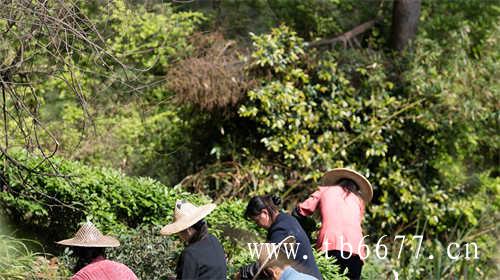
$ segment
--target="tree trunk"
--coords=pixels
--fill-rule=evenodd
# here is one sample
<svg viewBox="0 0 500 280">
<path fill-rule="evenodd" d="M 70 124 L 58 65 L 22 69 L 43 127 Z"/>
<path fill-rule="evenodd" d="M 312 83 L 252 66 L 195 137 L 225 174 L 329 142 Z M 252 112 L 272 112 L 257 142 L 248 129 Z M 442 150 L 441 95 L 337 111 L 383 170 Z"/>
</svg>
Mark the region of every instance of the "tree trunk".
<svg viewBox="0 0 500 280">
<path fill-rule="evenodd" d="M 421 0 L 394 0 L 393 11 L 392 25 L 391 36 L 391 47 L 399 51 L 404 49 L 407 45 L 410 40 L 414 39 L 417 31 L 417 27 L 419 19 L 421 6 Z"/>
</svg>

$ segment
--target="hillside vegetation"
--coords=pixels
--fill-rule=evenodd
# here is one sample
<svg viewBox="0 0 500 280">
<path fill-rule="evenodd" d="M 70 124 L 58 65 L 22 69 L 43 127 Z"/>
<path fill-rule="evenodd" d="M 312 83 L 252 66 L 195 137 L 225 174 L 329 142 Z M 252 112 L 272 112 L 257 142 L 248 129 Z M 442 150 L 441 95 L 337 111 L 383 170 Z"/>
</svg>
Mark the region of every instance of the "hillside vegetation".
<svg viewBox="0 0 500 280">
<path fill-rule="evenodd" d="M 350 167 L 364 174 L 374 186 L 374 199 L 367 207 L 363 227 L 371 248 L 386 234 L 387 258 L 369 257 L 363 269 L 364 279 L 389 278 L 397 271 L 401 279 L 491 279 L 498 271 L 498 245 L 500 192 L 499 145 L 500 98 L 499 75 L 500 6 L 494 1 L 422 1 L 416 35 L 402 51 L 391 46 L 393 2 L 336 0 L 320 1 L 171 1 L 49 1 L 45 3 L 17 0 L 0 4 L 0 140 L 2 166 L 0 170 L 0 215 L 43 246 L 33 246 L 10 231 L 0 233 L 0 243 L 5 244 L 0 266 L 0 279 L 33 279 L 66 275 L 73 261 L 69 251 L 55 246 L 52 242 L 70 236 L 83 221 L 90 220 L 105 232 L 118 236 L 124 246 L 110 252 L 110 256 L 131 266 L 141 279 L 160 279 L 172 273 L 181 246 L 179 239 L 158 237 L 159 227 L 171 221 L 174 202 L 182 198 L 198 204 L 213 201 L 219 206 L 208 219 L 212 231 L 224 242 L 230 273 L 250 261 L 245 243 L 264 239 L 264 233 L 242 215 L 250 196 L 271 193 L 281 195 L 286 212 L 314 191 L 323 172 L 335 167 Z M 445 253 L 451 242 L 478 244 L 480 259 L 450 259 Z M 318 255 L 320 267 L 326 279 L 342 279 L 336 267 Z M 414 236 L 423 235 L 422 258 L 415 258 Z M 350 38 L 338 36 L 365 23 L 369 26 Z M 408 237 L 400 257 L 396 234 Z M 53 255 L 58 256 L 58 265 L 44 262 Z M 333 43 L 317 43 L 334 38 Z"/>
</svg>

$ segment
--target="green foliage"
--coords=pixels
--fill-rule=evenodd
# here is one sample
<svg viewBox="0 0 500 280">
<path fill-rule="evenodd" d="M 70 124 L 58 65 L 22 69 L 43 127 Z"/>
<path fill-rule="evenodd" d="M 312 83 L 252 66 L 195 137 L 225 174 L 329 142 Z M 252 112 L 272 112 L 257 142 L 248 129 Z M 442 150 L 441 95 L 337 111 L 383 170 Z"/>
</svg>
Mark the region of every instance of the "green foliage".
<svg viewBox="0 0 500 280">
<path fill-rule="evenodd" d="M 95 104 L 99 108 L 114 105 L 118 102 L 127 103 L 139 95 L 145 103 L 152 102 L 157 102 L 169 95 L 162 86 L 161 81 L 172 61 L 190 54 L 191 46 L 187 39 L 204 19 L 202 14 L 194 12 L 175 12 L 170 5 L 157 4 L 147 10 L 143 5 L 132 4 L 122 0 L 116 0 L 98 8 L 92 8 L 93 2 L 80 3 L 86 11 L 98 30 L 105 39 L 105 50 L 108 55 L 102 58 L 93 55 L 85 56 L 75 52 L 69 59 L 62 77 L 55 75 L 36 85 L 36 89 L 43 93 L 43 97 L 52 102 L 70 103 L 74 101 L 75 85 L 67 82 L 70 78 L 77 79 L 78 92 L 84 96 L 90 104 Z M 107 67 L 94 67 L 97 59 L 102 59 L 101 63 Z M 79 47 L 85 49 L 84 45 Z"/>
<path fill-rule="evenodd" d="M 273 178 L 280 178 L 281 183 L 274 183 L 274 190 L 283 190 L 285 197 L 294 194 L 304 198 L 324 170 L 341 166 L 350 166 L 365 173 L 375 185 L 375 200 L 369 207 L 365 228 L 372 236 L 381 236 L 388 233 L 399 234 L 412 231 L 417 224 L 426 224 L 425 237 L 445 243 L 454 241 L 450 229 L 462 230 L 476 228 L 475 233 L 494 228 L 491 223 L 477 221 L 480 217 L 498 212 L 498 166 L 494 163 L 498 153 L 498 141 L 487 141 L 499 137 L 491 128 L 498 120 L 497 112 L 498 83 L 493 69 L 497 68 L 497 48 L 498 32 L 492 32 L 482 47 L 481 60 L 470 56 L 468 50 L 472 48 L 467 32 L 450 32 L 451 44 L 445 47 L 424 36 L 415 42 L 415 51 L 398 59 L 379 54 L 356 50 L 318 55 L 310 51 L 305 55 L 301 39 L 291 30 L 283 26 L 269 34 L 255 37 L 254 66 L 262 75 L 262 86 L 247 93 L 248 100 L 240 107 L 239 115 L 255 122 L 264 150 L 254 149 L 246 154 L 266 159 L 266 163 L 260 167 L 265 170 L 274 169 Z M 480 250 L 486 257 L 492 253 L 487 245 L 492 237 L 486 236 Z M 434 273 L 429 267 L 423 266 L 419 277 L 424 278 Z M 386 73 L 394 69 L 401 71 L 397 82 Z M 452 264 L 444 273 L 453 274 L 460 266 Z M 480 268 L 475 268 L 478 274 L 486 273 Z M 259 182 L 264 185 L 269 181 L 264 178 Z M 269 174 L 258 170 L 255 174 Z M 391 58 L 392 67 L 386 66 Z"/>
<path fill-rule="evenodd" d="M 489 263 L 495 253 L 491 250 L 484 250 L 484 248 L 495 248 L 497 242 L 489 237 L 484 235 L 484 231 L 478 234 L 477 231 L 480 226 L 474 226 L 466 230 L 462 230 L 457 225 L 448 232 L 452 241 L 442 242 L 438 239 L 428 240 L 424 240 L 420 249 L 418 258 L 416 254 L 417 249 L 415 245 L 402 250 L 400 258 L 392 258 L 392 263 L 391 270 L 397 272 L 402 279 L 408 279 L 412 278 L 423 279 L 443 279 L 447 278 L 460 279 L 476 278 L 483 279 L 488 279 L 497 273 L 494 266 L 489 265 Z M 486 230 L 494 230 L 498 231 L 499 225 L 488 225 L 492 227 Z M 489 224 L 486 217 L 482 217 L 481 223 Z M 425 224 L 422 231 L 425 232 Z M 404 244 L 405 247 L 411 244 Z M 399 245 L 398 248 L 392 248 L 399 250 Z M 487 227 L 481 226 L 483 229 Z"/>
<path fill-rule="evenodd" d="M 143 71 L 146 70 L 154 74 L 164 74 L 167 67 L 171 60 L 189 52 L 190 45 L 187 38 L 204 19 L 203 14 L 192 12 L 183 12 L 177 13 L 169 6 L 156 6 L 151 10 L 146 10 L 146 7 L 142 5 L 127 7 L 126 1 L 112 1 L 109 6 L 102 8 L 103 12 L 111 11 L 110 18 L 103 18 L 108 27 L 107 31 L 111 31 L 114 36 L 107 40 L 112 51 L 124 62 L 128 65 L 132 64 Z"/>
<path fill-rule="evenodd" d="M 390 279 L 389 275 L 393 276 L 390 269 L 391 267 L 390 262 L 386 259 L 371 258 L 364 261 L 363 267 L 362 270 L 362 276 L 361 274 L 362 279 L 373 280 L 379 279 L 385 276 L 385 277 Z"/>
<path fill-rule="evenodd" d="M 277 73 L 281 73 L 288 69 L 288 66 L 298 62 L 299 58 L 304 54 L 303 45 L 303 40 L 287 27 L 283 25 L 278 29 L 273 29 L 271 33 L 258 36 L 254 34 L 250 34 L 253 41 L 254 51 L 251 57 L 255 59 L 254 63 L 261 67 L 272 67 Z"/>
<path fill-rule="evenodd" d="M 297 31 L 300 36 L 308 40 L 312 40 L 321 37 L 329 37 L 343 33 L 364 21 L 374 18 L 381 4 L 377 1 L 326 0 L 319 1 L 313 0 L 256 0 L 250 1 L 231 0 L 212 3 L 202 1 L 200 2 L 184 4 L 181 8 L 185 10 L 201 11 L 205 14 L 209 15 L 211 22 L 228 36 L 248 40 L 247 34 L 250 32 L 260 34 L 269 32 L 271 28 L 283 23 Z"/>
<path fill-rule="evenodd" d="M 86 21 L 87 28 L 96 28 L 85 33 L 85 39 L 65 35 L 73 51 L 61 51 L 64 60 L 60 62 L 50 49 L 36 47 L 52 42 L 61 48 L 62 43 L 51 37 L 61 34 L 40 33 L 22 44 L 24 53 L 32 65 L 37 65 L 37 71 L 29 71 L 29 88 L 25 79 L 12 81 L 12 90 L 18 92 L 28 92 L 32 94 L 7 95 L 7 124 L 0 134 L 3 138 L 7 134 L 10 146 L 23 146 L 30 150 L 40 149 L 49 154 L 56 149 L 59 155 L 95 165 L 116 168 L 133 175 L 151 176 L 168 184 L 177 183 L 193 169 L 199 154 L 192 152 L 198 144 L 189 137 L 193 132 L 190 123 L 179 118 L 179 108 L 166 101 L 171 95 L 164 86 L 165 73 L 173 62 L 191 53 L 191 45 L 188 38 L 205 18 L 199 12 L 177 12 L 168 4 L 144 5 L 127 1 L 107 1 L 105 6 L 97 1 L 80 1 L 64 4 L 51 2 L 47 4 L 47 13 L 55 13 L 62 8 L 78 10 Z M 28 12 L 21 13 L 17 6 L 19 1 L 15 1 L 5 7 L 15 11 L 19 21 L 24 22 L 9 29 L 7 20 L 0 20 L 1 26 L 10 31 L 0 38 L 0 53 L 5 54 L 2 69 L 15 58 L 15 54 L 21 45 L 15 34 L 32 31 L 30 25 L 34 20 Z M 37 119 L 36 136 L 26 127 Z M 28 73 L 23 64 L 16 69 L 24 73 Z"/>
<path fill-rule="evenodd" d="M 50 279 L 62 279 L 69 276 L 69 272 L 66 267 L 57 263 L 53 257 L 50 262 L 47 258 L 51 255 L 40 253 L 35 253 L 27 246 L 29 245 L 40 248 L 42 248 L 41 244 L 37 243 L 36 241 L 19 239 L 4 235 L 0 235 L 0 279 Z"/>
<path fill-rule="evenodd" d="M 116 235 L 123 245 L 108 251 L 111 257 L 128 265 L 142 278 L 159 279 L 173 272 L 178 254 L 182 247 L 181 242 L 175 237 L 162 237 L 158 235 L 161 226 L 171 221 L 173 216 L 173 206 L 178 199 L 186 199 L 196 204 L 207 203 L 207 198 L 186 193 L 174 188 L 169 188 L 151 179 L 127 177 L 111 169 L 91 168 L 76 162 L 53 158 L 51 163 L 58 166 L 59 176 L 46 176 L 51 170 L 51 165 L 37 157 L 28 156 L 25 151 L 20 150 L 13 153 L 17 161 L 33 171 L 24 181 L 19 180 L 18 169 L 11 165 L 7 166 L 7 171 L 4 175 L 8 185 L 8 190 L 0 193 L 0 203 L 11 217 L 18 217 L 17 224 L 30 226 L 35 230 L 44 232 L 51 242 L 71 236 L 77 228 L 79 223 L 89 219 L 104 232 Z M 210 226 L 210 231 L 220 239 L 227 254 L 230 275 L 234 274 L 241 265 L 252 262 L 246 242 L 263 242 L 263 232 L 253 223 L 243 217 L 246 202 L 235 200 L 222 202 L 206 219 Z M 330 267 L 329 263 L 324 262 L 321 268 L 331 275 L 336 274 L 335 268 Z M 66 250 L 63 259 L 68 266 L 72 266 L 70 250 Z"/>
<path fill-rule="evenodd" d="M 474 0 L 472 1 L 459 0 L 440 3 L 431 1 L 423 3 L 421 22 L 426 36 L 443 43 L 440 45 L 453 47 L 453 44 L 449 44 L 450 35 L 453 36 L 449 31 L 454 30 L 467 33 L 470 38 L 471 44 L 468 48 L 462 49 L 473 57 L 478 58 L 482 56 L 483 47 L 489 44 L 489 38 L 491 38 L 491 34 L 497 32 L 498 26 L 498 18 L 500 15 L 500 7 L 498 2 Z M 455 45 L 456 48 L 461 45 Z"/>
<path fill-rule="evenodd" d="M 487 278 L 496 273 L 492 270 L 498 229 L 499 185 L 498 84 L 499 52 L 498 3 L 491 1 L 424 1 L 417 39 L 405 53 L 392 54 L 384 48 L 390 27 L 390 1 L 314 1 L 213 1 L 215 6 L 208 8 L 208 3 L 196 3 L 205 13 L 187 11 L 190 4 L 153 4 L 161 1 L 142 3 L 117 0 L 104 5 L 97 1 L 77 1 L 75 10 L 88 17 L 103 37 L 103 42 L 96 32 L 84 32 L 93 45 L 72 33 L 65 34 L 72 50 L 64 53 L 60 37 L 42 30 L 29 40 L 19 40 L 16 35 L 33 31 L 29 10 L 15 9 L 15 16 L 21 24 L 10 25 L 8 20 L 0 18 L 0 63 L 3 70 L 16 59 L 16 53 L 22 44 L 29 62 L 12 68 L 29 78 L 29 87 L 23 79 L 13 79 L 11 85 L 27 107 L 18 120 L 10 117 L 0 135 L 9 139 L 9 154 L 35 172 L 5 161 L 1 175 L 9 182 L 0 193 L 1 204 L 19 223 L 47 233 L 50 239 L 64 238 L 73 233 L 78 223 L 90 218 L 104 230 L 118 235 L 131 245 L 112 252 L 112 256 L 130 265 L 147 279 L 154 270 L 170 273 L 178 247 L 176 239 L 156 237 L 157 227 L 171 219 L 171 207 L 176 199 L 187 198 L 194 202 L 209 201 L 206 197 L 183 192 L 180 188 L 186 185 L 221 202 L 215 212 L 208 217 L 213 232 L 222 240 L 229 256 L 229 269 L 232 274 L 238 266 L 252 261 L 245 250 L 245 242 L 262 240 L 263 234 L 242 217 L 245 201 L 221 199 L 235 196 L 246 199 L 249 194 L 280 193 L 290 208 L 313 191 L 322 172 L 333 167 L 349 166 L 363 172 L 374 185 L 374 202 L 367 207 L 364 229 L 375 240 L 385 234 L 423 234 L 428 241 L 424 245 L 426 252 L 434 254 L 437 262 L 405 256 L 382 261 L 368 259 L 363 274 L 368 279 L 391 277 L 393 268 L 404 278 L 431 279 L 460 277 Z M 222 32 L 252 40 L 254 48 L 245 65 L 258 86 L 249 91 L 235 113 L 224 116 L 203 113 L 172 102 L 164 84 L 165 74 L 175 61 L 190 56 L 192 49 L 188 39 L 198 26 L 209 23 L 221 28 Z M 344 32 L 376 15 L 383 17 L 368 35 L 358 36 L 361 48 L 339 48 L 325 52 L 311 50 L 304 42 Z M 438 258 L 448 243 L 459 241 L 478 241 L 481 260 L 475 263 Z M 39 140 L 43 151 L 52 151 L 57 143 L 59 155 L 82 163 L 53 158 L 53 165 L 11 147 L 24 145 L 33 152 Z M 328 279 L 336 279 L 336 268 L 320 257 L 318 263 Z M 53 14 L 71 5 L 47 1 L 47 10 Z M 178 188 L 171 188 L 150 179 L 128 177 L 124 174 L 153 177 L 170 187 L 192 173 Z M 155 246 L 149 247 L 139 243 L 136 235 L 146 236 Z M 6 103 L 9 111 L 19 105 L 14 98 Z M 38 127 L 36 139 L 22 134 Z M 165 257 L 165 264 L 151 257 L 158 254 Z M 87 102 L 75 99 L 75 89 Z M 53 50 L 63 51 L 62 56 L 53 56 Z M 146 259 L 142 266 L 133 258 Z M 35 117 L 45 123 L 43 130 Z M 58 172 L 65 176 L 46 176 Z"/>
<path fill-rule="evenodd" d="M 283 26 L 271 34 L 255 38 L 256 50 L 253 54 L 256 60 L 254 65 L 266 69 L 271 68 L 273 79 L 265 82 L 263 86 L 248 93 L 249 102 L 241 106 L 239 112 L 242 117 L 250 118 L 257 123 L 262 142 L 268 151 L 275 153 L 288 167 L 301 170 L 301 180 L 317 179 L 321 175 L 316 168 L 323 169 L 341 165 L 354 159 L 347 154 L 356 154 L 356 158 L 367 160 L 385 155 L 387 151 L 387 142 L 383 136 L 386 131 L 399 127 L 398 120 L 394 118 L 415 104 L 410 101 L 403 103 L 392 95 L 391 90 L 394 85 L 385 76 L 382 66 L 376 62 L 371 65 L 357 68 L 356 72 L 361 80 L 362 86 L 356 89 L 338 67 L 335 57 L 329 54 L 312 65 L 302 64 L 304 51 L 301 39 L 296 37 L 295 33 Z M 289 45 L 281 43 L 290 37 Z M 359 154 L 360 150 L 365 150 L 364 154 Z M 282 57 L 290 57 L 285 61 Z"/>
<path fill-rule="evenodd" d="M 76 162 L 66 161 L 55 157 L 50 165 L 41 158 L 28 156 L 25 151 L 20 150 L 15 152 L 17 161 L 29 169 L 23 172 L 28 172 L 32 169 L 40 175 L 29 176 L 21 180 L 27 173 L 20 173 L 15 165 L 8 164 L 4 177 L 8 183 L 8 190 L 0 193 L 2 203 L 13 217 L 17 217 L 19 223 L 36 225 L 53 234 L 50 238 L 61 238 L 66 237 L 72 233 L 83 220 L 89 219 L 96 224 L 104 231 L 119 232 L 143 223 L 162 224 L 167 222 L 172 216 L 172 206 L 176 200 L 187 198 L 188 194 L 165 186 L 151 179 L 127 177 L 115 170 L 100 168 L 90 168 Z M 204 201 L 200 198 L 190 198 L 194 203 Z M 60 175 L 55 174 L 51 164 L 55 165 Z"/>
<path fill-rule="evenodd" d="M 345 276 L 343 271 L 340 271 L 339 267 L 334 263 L 336 263 L 336 259 L 329 257 L 328 257 L 323 254 L 316 251 L 314 251 L 315 258 L 318 266 L 323 277 L 323 279 L 341 280 L 345 280 L 349 279 Z"/>
<path fill-rule="evenodd" d="M 119 169 L 131 175 L 149 176 L 167 184 L 174 184 L 186 176 L 186 171 L 190 169 L 192 162 L 184 159 L 196 156 L 189 153 L 195 143 L 190 142 L 192 130 L 191 123 L 181 119 L 176 109 L 168 109 L 143 118 L 135 107 L 128 107 L 117 113 L 111 118 L 102 117 L 95 120 L 95 126 L 100 136 L 96 137 L 90 136 L 81 144 L 77 133 L 71 134 L 65 134 L 64 139 L 69 143 L 76 145 L 80 144 L 81 148 L 72 154 L 71 158 L 81 159 L 88 164 Z M 74 124 L 66 124 L 76 130 Z M 74 137 L 70 140 L 66 137 Z M 109 151 L 110 146 L 113 150 Z"/>
<path fill-rule="evenodd" d="M 304 1 L 286 0 L 272 0 L 267 1 L 277 20 L 286 24 L 298 32 L 300 36 L 309 40 L 321 37 L 329 37 L 346 32 L 359 23 L 375 17 L 379 3 L 376 1 L 370 1 L 330 0 L 319 1 L 309 0 Z M 345 17 L 344 14 L 349 14 L 349 17 Z"/>
</svg>

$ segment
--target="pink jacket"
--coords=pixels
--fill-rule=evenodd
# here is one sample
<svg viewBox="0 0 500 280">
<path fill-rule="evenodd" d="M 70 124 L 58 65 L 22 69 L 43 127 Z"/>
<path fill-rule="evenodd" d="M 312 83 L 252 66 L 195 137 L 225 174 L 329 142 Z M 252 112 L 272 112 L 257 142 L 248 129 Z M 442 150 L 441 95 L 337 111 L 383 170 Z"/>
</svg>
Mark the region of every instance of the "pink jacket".
<svg viewBox="0 0 500 280">
<path fill-rule="evenodd" d="M 91 263 L 84 267 L 75 274 L 70 280 L 136 280 L 138 279 L 134 273 L 126 266 L 120 263 L 108 260 L 102 257 L 98 257 L 91 262 Z"/>
<path fill-rule="evenodd" d="M 358 255 L 363 259 L 366 253 L 364 244 L 362 230 L 361 226 L 365 207 L 361 198 L 354 194 L 346 192 L 340 186 L 321 186 L 318 191 L 314 192 L 308 199 L 298 205 L 299 214 L 306 216 L 312 215 L 319 207 L 322 219 L 322 223 L 317 242 L 317 248 L 323 251 L 337 250 L 347 252 L 351 252 Z M 346 252 L 345 256 L 349 255 Z"/>
</svg>

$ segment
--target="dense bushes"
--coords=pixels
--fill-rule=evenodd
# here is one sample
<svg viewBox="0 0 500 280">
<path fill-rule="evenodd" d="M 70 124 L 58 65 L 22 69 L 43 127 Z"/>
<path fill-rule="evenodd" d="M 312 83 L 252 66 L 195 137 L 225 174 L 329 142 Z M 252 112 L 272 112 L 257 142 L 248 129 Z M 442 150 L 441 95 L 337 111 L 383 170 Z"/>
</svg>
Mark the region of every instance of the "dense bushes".
<svg viewBox="0 0 500 280">
<path fill-rule="evenodd" d="M 141 178 L 129 178 L 112 169 L 90 168 L 75 162 L 54 159 L 53 164 L 57 166 L 58 171 L 62 176 L 55 174 L 46 176 L 42 175 L 54 172 L 50 165 L 43 163 L 41 158 L 28 156 L 26 152 L 20 150 L 16 152 L 18 163 L 30 168 L 20 175 L 16 165 L 9 165 L 4 174 L 7 184 L 7 190 L 1 193 L 2 200 L 7 206 L 13 217 L 17 217 L 19 223 L 26 223 L 38 225 L 50 232 L 60 232 L 51 236 L 55 238 L 66 236 L 75 230 L 80 222 L 86 218 L 90 219 L 107 231 L 112 230 L 117 232 L 130 226 L 135 226 L 145 222 L 157 222 L 166 218 L 171 212 L 167 206 L 172 204 L 181 194 L 165 187 L 151 179 Z M 26 176 L 31 168 L 38 172 L 38 176 Z M 24 182 L 19 178 L 25 177 Z"/>
<path fill-rule="evenodd" d="M 25 150 L 12 151 L 16 156 L 17 162 L 25 167 L 21 170 L 15 165 L 11 164 L 6 166 L 6 172 L 2 174 L 6 184 L 6 190 L 0 193 L 2 203 L 12 217 L 16 217 L 18 223 L 36 225 L 41 229 L 56 233 L 51 238 L 62 238 L 74 232 L 80 222 L 88 218 L 105 231 L 116 233 L 145 224 L 161 225 L 172 219 L 174 205 L 176 200 L 185 199 L 199 204 L 209 200 L 201 196 L 194 196 L 175 188 L 169 188 L 151 179 L 128 177 L 112 169 L 88 167 L 77 162 L 53 158 L 51 165 L 40 157 L 29 156 Z M 235 228 L 252 229 L 251 223 L 242 218 L 242 202 L 235 201 L 231 203 L 222 203 L 215 212 L 216 218 L 208 218 L 215 225 L 225 225 Z M 52 164 L 57 166 L 58 174 L 53 173 Z"/>
<path fill-rule="evenodd" d="M 53 158 L 51 163 L 58 167 L 59 175 L 52 174 L 52 166 L 40 157 L 28 156 L 25 150 L 12 151 L 18 163 L 23 165 L 25 169 L 20 169 L 13 165 L 7 165 L 6 172 L 2 175 L 6 189 L 0 193 L 0 203 L 19 226 L 26 225 L 36 232 L 44 232 L 47 244 L 71 236 L 77 229 L 80 223 L 88 219 L 95 223 L 104 232 L 114 234 L 122 241 L 123 246 L 109 251 L 110 256 L 129 265 L 144 279 L 159 279 L 163 276 L 173 272 L 177 255 L 183 244 L 175 238 L 158 236 L 160 226 L 172 221 L 173 207 L 177 199 L 186 199 L 197 204 L 208 202 L 208 198 L 197 195 L 191 195 L 175 188 L 169 188 L 151 179 L 128 177 L 112 169 L 92 168 L 76 162 Z M 255 225 L 243 217 L 245 202 L 234 200 L 220 203 L 214 212 L 206 218 L 212 231 L 222 241 L 228 257 L 229 272 L 234 273 L 239 266 L 251 261 L 246 242 L 262 242 L 262 231 L 258 230 Z M 335 268 L 330 267 L 329 263 L 325 262 L 323 269 L 331 275 L 335 275 Z"/>
<path fill-rule="evenodd" d="M 49 242 L 68 237 L 74 233 L 82 221 L 89 219 L 103 231 L 118 235 L 125 245 L 117 250 L 110 251 L 112 255 L 136 268 L 141 276 L 152 275 L 159 268 L 166 273 L 172 268 L 171 261 L 180 247 L 178 242 L 173 247 L 171 238 L 158 237 L 158 226 L 165 224 L 172 219 L 173 206 L 178 199 L 188 199 L 194 203 L 205 203 L 208 199 L 198 196 L 192 196 L 179 190 L 167 187 L 151 179 L 127 177 L 112 169 L 91 168 L 76 162 L 67 161 L 55 158 L 52 163 L 57 166 L 60 176 L 44 175 L 52 172 L 51 166 L 38 157 L 28 156 L 25 151 L 19 150 L 14 153 L 18 162 L 35 173 L 27 172 L 19 175 L 17 167 L 10 164 L 3 176 L 7 183 L 7 190 L 0 193 L 1 202 L 11 217 L 15 217 L 18 225 L 31 225 L 36 231 L 43 232 L 50 238 Z M 243 227 L 251 228 L 249 223 L 241 220 L 242 213 L 223 204 L 215 211 L 213 222 L 214 232 L 220 234 L 223 224 L 236 228 Z M 155 230 L 150 228 L 134 230 L 141 225 L 156 225 Z M 20 176 L 26 176 L 25 182 L 20 180 Z"/>
<path fill-rule="evenodd" d="M 417 50 L 402 77 L 406 82 L 397 87 L 387 74 L 383 57 L 372 56 L 369 65 L 357 60 L 339 63 L 335 52 L 319 56 L 310 51 L 306 56 L 302 40 L 286 27 L 282 27 L 269 34 L 255 37 L 254 65 L 261 72 L 273 74 L 269 80 L 264 76 L 263 86 L 248 92 L 248 101 L 240 107 L 239 114 L 255 122 L 264 150 L 251 149 L 248 157 L 263 159 L 264 166 L 254 172 L 261 181 L 258 189 L 263 190 L 271 179 L 275 189 L 303 197 L 313 190 L 314 183 L 325 169 L 348 165 L 365 173 L 375 185 L 374 205 L 369 208 L 371 215 L 367 224 L 371 232 L 398 232 L 408 225 L 416 223 L 422 215 L 427 219 L 429 237 L 441 236 L 443 231 L 454 226 L 457 218 L 465 216 L 465 223 L 460 227 L 467 228 L 476 224 L 475 219 L 486 213 L 492 213 L 499 205 L 487 203 L 499 182 L 494 177 L 498 169 L 491 160 L 486 165 L 482 157 L 473 156 L 479 150 L 498 151 L 496 142 L 486 143 L 482 139 L 498 137 L 487 128 L 495 117 L 493 95 L 487 94 L 494 85 L 492 71 L 481 74 L 481 78 L 471 79 L 472 72 L 478 73 L 478 67 L 495 67 L 495 62 L 488 60 L 493 54 L 484 49 L 485 60 L 480 62 L 472 60 L 462 67 L 461 76 L 471 82 L 463 88 L 456 86 L 458 69 L 454 59 L 439 55 L 440 49 L 429 41 L 417 42 L 419 49 L 427 49 L 426 55 Z M 454 47 L 457 56 L 467 59 L 466 46 Z M 468 86 L 486 94 L 475 98 L 467 90 Z M 466 96 L 469 103 L 465 109 L 457 100 Z M 443 73 L 438 77 L 432 69 L 439 66 Z M 494 44 L 497 36 L 492 36 L 490 43 Z M 273 167 L 272 177 L 267 171 Z M 461 42 L 467 44 L 467 36 Z M 472 105 L 477 109 L 469 111 Z"/>
</svg>

